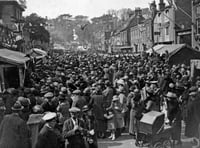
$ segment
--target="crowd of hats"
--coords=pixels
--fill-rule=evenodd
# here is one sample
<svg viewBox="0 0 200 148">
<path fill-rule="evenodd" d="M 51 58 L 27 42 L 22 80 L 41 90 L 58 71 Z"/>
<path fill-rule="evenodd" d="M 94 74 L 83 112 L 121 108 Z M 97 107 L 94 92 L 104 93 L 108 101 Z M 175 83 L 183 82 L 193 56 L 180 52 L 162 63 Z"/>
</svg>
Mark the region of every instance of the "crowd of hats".
<svg viewBox="0 0 200 148">
<path fill-rule="evenodd" d="M 20 110 L 29 105 L 34 105 L 33 111 L 41 111 L 42 109 L 40 105 L 44 102 L 45 99 L 59 99 L 60 101 L 65 100 L 67 96 L 74 95 L 89 95 L 94 92 L 97 93 L 102 91 L 107 86 L 113 86 L 114 81 L 114 77 L 117 81 L 116 84 L 124 86 L 126 81 L 131 79 L 133 81 L 130 81 L 131 85 L 137 85 L 140 87 L 138 89 L 132 88 L 135 93 L 138 93 L 142 87 L 146 84 L 154 84 L 159 85 L 158 77 L 161 76 L 169 77 L 177 81 L 169 84 L 169 88 L 173 89 L 182 90 L 180 89 L 190 88 L 190 67 L 183 64 L 181 65 L 173 65 L 171 68 L 166 62 L 165 57 L 156 55 L 145 55 L 141 56 L 125 55 L 109 55 L 87 54 L 83 54 L 71 53 L 63 55 L 53 56 L 48 59 L 45 64 L 41 66 L 41 68 L 34 71 L 31 74 L 27 88 L 21 88 L 17 89 L 11 88 L 7 89 L 5 93 L 13 94 L 14 95 L 19 96 L 19 92 L 22 91 L 23 95 L 17 99 L 17 102 L 13 105 L 12 110 L 16 111 Z M 165 96 L 169 98 L 175 98 L 176 94 L 172 92 L 166 92 Z M 195 95 L 199 88 L 191 88 L 190 95 Z M 79 109 L 72 108 L 69 112 L 77 112 Z M 119 100 L 119 96 L 114 96 L 113 101 Z M 123 86 L 116 91 L 122 92 L 124 91 Z M 31 100 L 31 95 L 34 95 L 36 99 L 36 104 L 32 98 Z M 200 85 L 200 76 L 197 80 L 199 87 Z M 148 88 L 147 90 L 150 94 L 153 90 Z M 0 107 L 3 106 L 3 101 L 0 100 Z M 114 72 L 113 73 L 113 78 L 110 77 L 110 73 Z M 83 109 L 87 111 L 87 108 Z M 51 116 L 55 116 L 52 113 Z"/>
</svg>

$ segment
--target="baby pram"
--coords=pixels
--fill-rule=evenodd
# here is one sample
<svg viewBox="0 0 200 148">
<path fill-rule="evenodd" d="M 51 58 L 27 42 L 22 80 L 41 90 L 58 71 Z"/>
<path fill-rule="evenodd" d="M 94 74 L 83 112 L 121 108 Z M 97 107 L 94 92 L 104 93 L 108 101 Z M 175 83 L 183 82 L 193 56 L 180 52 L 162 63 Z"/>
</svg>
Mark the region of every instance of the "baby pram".
<svg viewBox="0 0 200 148">
<path fill-rule="evenodd" d="M 137 122 L 137 127 L 136 145 L 137 147 L 141 147 L 158 148 L 171 148 L 173 147 L 171 138 L 172 132 L 172 127 L 168 125 L 165 125 L 164 119 L 165 121 L 165 117 L 164 113 L 154 111 L 150 111 L 152 112 L 145 113 L 141 119 Z"/>
</svg>

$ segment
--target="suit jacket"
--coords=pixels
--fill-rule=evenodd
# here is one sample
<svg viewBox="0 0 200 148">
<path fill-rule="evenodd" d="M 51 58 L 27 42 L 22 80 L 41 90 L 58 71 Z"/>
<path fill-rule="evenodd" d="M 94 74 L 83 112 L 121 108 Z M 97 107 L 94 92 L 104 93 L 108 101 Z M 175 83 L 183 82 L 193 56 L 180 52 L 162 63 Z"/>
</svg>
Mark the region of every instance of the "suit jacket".
<svg viewBox="0 0 200 148">
<path fill-rule="evenodd" d="M 105 99 L 106 107 L 109 107 L 111 104 L 113 98 L 114 92 L 112 88 L 108 87 L 103 91 L 103 94 L 105 98 L 103 99 Z"/>
<path fill-rule="evenodd" d="M 91 96 L 91 103 L 90 101 L 92 108 L 93 106 L 93 111 L 94 115 L 97 120 L 104 120 L 105 119 L 104 116 L 104 96 L 102 95 L 95 95 Z"/>
<path fill-rule="evenodd" d="M 60 148 L 64 142 L 62 139 L 61 135 L 58 134 L 58 132 L 57 134 L 55 130 L 50 128 L 45 125 L 44 126 L 41 130 L 38 137 L 37 144 L 36 142 L 36 147 L 34 148 Z"/>
<path fill-rule="evenodd" d="M 88 104 L 87 103 L 84 97 L 80 96 L 76 96 L 73 101 L 72 103 L 72 107 L 79 107 L 77 108 L 82 109 L 84 105 Z"/>
<path fill-rule="evenodd" d="M 31 146 L 31 133 L 29 129 L 24 120 L 20 118 L 18 114 L 9 114 L 11 115 L 6 115 L 3 120 L 0 126 L 0 148 L 30 148 Z"/>
<path fill-rule="evenodd" d="M 78 131 L 74 131 L 73 128 L 74 128 L 74 124 L 71 118 L 67 119 L 64 123 L 63 128 L 63 135 L 64 139 L 68 139 L 69 144 L 76 146 L 75 145 L 81 146 L 81 145 L 83 146 L 84 145 L 83 136 L 82 138 L 81 132 Z M 84 126 L 84 124 L 82 120 L 78 120 L 79 126 L 83 128 Z"/>
</svg>

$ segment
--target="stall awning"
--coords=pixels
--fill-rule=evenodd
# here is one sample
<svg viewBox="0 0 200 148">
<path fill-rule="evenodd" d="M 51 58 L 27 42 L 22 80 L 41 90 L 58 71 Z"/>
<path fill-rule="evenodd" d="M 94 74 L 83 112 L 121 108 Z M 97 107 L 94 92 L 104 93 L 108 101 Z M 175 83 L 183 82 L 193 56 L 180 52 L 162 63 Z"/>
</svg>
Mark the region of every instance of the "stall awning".
<svg viewBox="0 0 200 148">
<path fill-rule="evenodd" d="M 166 45 L 156 51 L 158 54 L 162 54 L 166 53 L 166 51 L 171 55 L 173 55 L 174 54 L 185 46 L 187 45 L 185 44 L 173 44 L 171 45 Z"/>
<path fill-rule="evenodd" d="M 27 58 L 25 54 L 20 52 L 14 51 L 7 49 L 0 49 L 0 61 L 6 63 L 7 63 L 18 66 L 23 66 L 25 65 L 28 60 L 29 62 L 29 60 L 28 56 Z"/>
<path fill-rule="evenodd" d="M 38 48 L 35 48 L 31 49 L 31 51 L 30 56 L 35 57 L 37 59 L 41 59 L 47 56 L 47 52 Z"/>
</svg>

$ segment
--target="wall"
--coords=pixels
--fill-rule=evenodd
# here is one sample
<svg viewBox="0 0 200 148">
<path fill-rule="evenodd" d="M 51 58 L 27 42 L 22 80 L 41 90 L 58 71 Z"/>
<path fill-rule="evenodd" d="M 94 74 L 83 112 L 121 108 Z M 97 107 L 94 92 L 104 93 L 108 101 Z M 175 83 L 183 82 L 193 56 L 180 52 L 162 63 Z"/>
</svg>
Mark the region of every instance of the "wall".
<svg viewBox="0 0 200 148">
<path fill-rule="evenodd" d="M 176 39 L 175 36 L 175 32 L 174 28 L 175 24 L 173 23 L 175 23 L 174 18 L 175 20 L 174 15 L 174 10 L 175 12 L 174 8 L 168 6 L 164 11 L 159 11 L 156 15 L 154 22 L 154 39 L 155 43 L 171 42 L 175 43 Z"/>
</svg>

